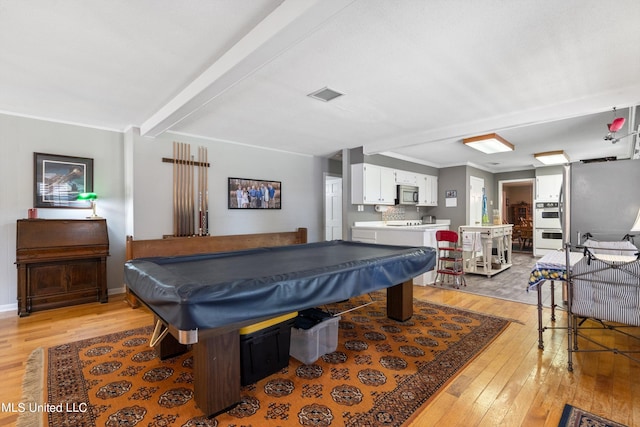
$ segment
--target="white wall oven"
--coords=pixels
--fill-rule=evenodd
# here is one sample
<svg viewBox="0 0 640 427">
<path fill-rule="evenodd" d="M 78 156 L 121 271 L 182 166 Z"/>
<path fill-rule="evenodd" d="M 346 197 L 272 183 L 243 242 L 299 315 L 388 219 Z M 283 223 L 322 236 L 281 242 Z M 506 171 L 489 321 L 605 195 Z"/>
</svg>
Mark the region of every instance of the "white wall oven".
<svg viewBox="0 0 640 427">
<path fill-rule="evenodd" d="M 534 225 L 537 228 L 546 228 L 561 229 L 559 202 L 535 202 Z"/>
<path fill-rule="evenodd" d="M 536 228 L 534 234 L 534 246 L 536 250 L 536 254 L 542 255 L 549 251 L 561 249 L 563 241 L 562 238 L 562 229 L 552 229 Z"/>
<path fill-rule="evenodd" d="M 560 218 L 559 202 L 539 202 L 535 202 L 534 221 L 534 248 L 536 256 L 541 256 L 551 251 L 554 251 L 562 248 L 563 241 L 563 237 Z"/>
</svg>

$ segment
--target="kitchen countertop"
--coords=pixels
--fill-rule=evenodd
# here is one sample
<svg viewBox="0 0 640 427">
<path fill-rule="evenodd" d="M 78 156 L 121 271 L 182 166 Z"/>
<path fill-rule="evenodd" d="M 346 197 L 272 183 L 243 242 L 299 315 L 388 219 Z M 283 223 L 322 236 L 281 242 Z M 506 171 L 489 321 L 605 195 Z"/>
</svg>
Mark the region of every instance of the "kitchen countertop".
<svg viewBox="0 0 640 427">
<path fill-rule="evenodd" d="M 363 221 L 355 222 L 353 228 L 364 229 L 376 229 L 378 230 L 383 229 L 387 230 L 410 231 L 422 231 L 436 228 L 444 226 L 449 227 L 450 225 L 450 220 L 436 220 L 435 224 L 406 225 L 388 225 L 386 221 Z"/>
</svg>

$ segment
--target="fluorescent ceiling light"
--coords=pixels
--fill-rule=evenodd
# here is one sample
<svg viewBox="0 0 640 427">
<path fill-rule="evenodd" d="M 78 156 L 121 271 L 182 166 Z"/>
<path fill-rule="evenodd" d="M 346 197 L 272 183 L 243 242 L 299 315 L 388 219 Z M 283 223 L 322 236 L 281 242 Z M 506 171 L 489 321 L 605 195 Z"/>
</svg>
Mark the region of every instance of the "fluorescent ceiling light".
<svg viewBox="0 0 640 427">
<path fill-rule="evenodd" d="M 534 156 L 537 160 L 546 165 L 553 165 L 569 163 L 569 158 L 563 150 L 558 150 L 556 151 L 552 151 L 539 153 L 535 153 Z"/>
<path fill-rule="evenodd" d="M 514 151 L 514 146 L 505 139 L 494 133 L 490 134 L 463 139 L 463 143 L 468 146 L 485 153 L 490 154 L 501 152 Z"/>
</svg>

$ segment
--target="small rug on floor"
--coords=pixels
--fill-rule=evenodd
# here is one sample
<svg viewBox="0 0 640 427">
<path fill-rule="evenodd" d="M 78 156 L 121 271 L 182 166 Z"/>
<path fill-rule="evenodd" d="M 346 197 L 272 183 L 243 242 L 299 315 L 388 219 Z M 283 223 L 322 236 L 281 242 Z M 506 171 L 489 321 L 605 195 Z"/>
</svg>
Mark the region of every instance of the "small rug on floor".
<svg viewBox="0 0 640 427">
<path fill-rule="evenodd" d="M 537 258 L 533 258 L 530 254 L 514 253 L 511 258 L 513 263 L 511 267 L 489 278 L 485 275 L 468 273 L 464 275 L 467 286 L 461 286 L 457 289 L 449 283 L 433 285 L 429 285 L 437 288 L 452 289 L 462 292 L 532 305 L 537 305 L 537 294 L 535 290 L 527 291 L 528 280 Z M 550 282 L 546 281 L 541 284 L 543 306 L 551 307 L 551 299 Z M 555 281 L 554 304 L 562 305 L 562 288 L 564 282 Z"/>
<path fill-rule="evenodd" d="M 592 427 L 627 427 L 624 425 L 604 418 L 567 404 L 565 404 L 560 422 L 559 422 L 558 427 L 581 427 L 585 426 Z"/>
<path fill-rule="evenodd" d="M 509 320 L 414 299 L 414 316 L 407 322 L 398 322 L 386 318 L 385 293 L 373 293 L 375 304 L 342 314 L 338 328 L 338 346 L 335 352 L 325 355 L 312 364 L 305 365 L 290 357 L 288 367 L 240 390 L 242 400 L 238 406 L 211 419 L 205 418 L 194 402 L 192 352 L 162 361 L 148 344 L 152 327 L 130 330 L 49 348 L 47 368 L 47 402 L 53 410 L 45 414 L 49 426 L 271 426 L 294 425 L 398 426 L 403 424 L 499 335 L 509 324 Z M 348 309 L 364 301 L 353 300 L 329 307 L 334 312 Z"/>
</svg>

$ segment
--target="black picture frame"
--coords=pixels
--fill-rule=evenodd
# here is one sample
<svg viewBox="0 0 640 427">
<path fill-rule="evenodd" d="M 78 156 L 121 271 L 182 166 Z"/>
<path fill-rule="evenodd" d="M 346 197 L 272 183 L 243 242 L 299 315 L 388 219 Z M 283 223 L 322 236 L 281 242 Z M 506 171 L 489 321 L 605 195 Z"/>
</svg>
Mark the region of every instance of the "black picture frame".
<svg viewBox="0 0 640 427">
<path fill-rule="evenodd" d="M 228 179 L 228 209 L 281 209 L 282 193 L 282 184 L 280 181 L 230 177 Z M 252 190 L 257 191 L 262 190 L 262 194 L 252 194 Z M 268 196 L 265 198 L 264 193 Z"/>
<path fill-rule="evenodd" d="M 85 192 L 93 192 L 93 159 L 71 156 L 42 153 L 34 153 L 34 208 L 69 208 L 84 209 L 91 208 L 91 202 L 87 200 L 78 200 L 78 194 Z"/>
</svg>

